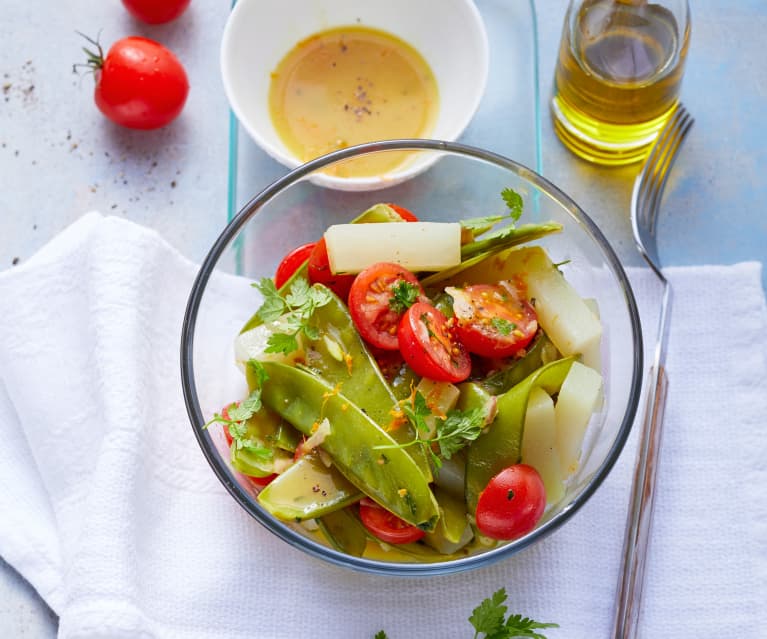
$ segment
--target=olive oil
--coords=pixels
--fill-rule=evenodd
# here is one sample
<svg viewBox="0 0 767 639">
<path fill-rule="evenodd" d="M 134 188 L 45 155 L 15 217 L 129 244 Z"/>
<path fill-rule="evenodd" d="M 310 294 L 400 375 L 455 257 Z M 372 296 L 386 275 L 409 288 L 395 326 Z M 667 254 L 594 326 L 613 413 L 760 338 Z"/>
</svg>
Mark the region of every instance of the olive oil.
<svg viewBox="0 0 767 639">
<path fill-rule="evenodd" d="M 578 155 L 592 162 L 609 165 L 627 164 L 643 158 L 658 132 L 676 107 L 689 40 L 689 24 L 685 18 L 682 29 L 671 10 L 642 0 L 586 0 L 572 5 L 565 23 L 555 75 L 555 88 L 551 106 L 555 129 L 565 145 Z"/>
</svg>

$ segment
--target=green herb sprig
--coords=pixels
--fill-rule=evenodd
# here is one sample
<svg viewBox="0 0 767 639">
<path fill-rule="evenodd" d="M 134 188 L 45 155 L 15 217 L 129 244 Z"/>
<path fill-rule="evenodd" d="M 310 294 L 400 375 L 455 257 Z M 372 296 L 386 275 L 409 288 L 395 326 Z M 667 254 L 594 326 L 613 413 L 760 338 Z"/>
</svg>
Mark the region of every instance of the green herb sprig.
<svg viewBox="0 0 767 639">
<path fill-rule="evenodd" d="M 260 441 L 249 436 L 247 422 L 262 408 L 261 391 L 262 384 L 269 378 L 261 363 L 252 359 L 247 362 L 247 366 L 254 372 L 257 386 L 244 400 L 231 404 L 221 413 L 217 413 L 202 427 L 206 429 L 213 423 L 222 423 L 227 429 L 237 450 L 245 450 L 254 455 L 270 460 L 273 456 L 273 451 L 263 446 Z"/>
<path fill-rule="evenodd" d="M 405 401 L 402 405 L 402 410 L 407 419 L 413 425 L 417 432 L 427 433 L 431 430 L 426 420 L 430 417 L 435 417 L 435 433 L 432 437 L 424 438 L 417 437 L 409 442 L 376 446 L 375 449 L 403 448 L 418 444 L 422 445 L 429 454 L 436 469 L 442 468 L 443 459 L 448 461 L 453 455 L 479 436 L 484 425 L 484 415 L 481 409 L 476 408 L 465 411 L 457 410 L 450 410 L 444 418 L 435 415 L 429 407 L 424 397 L 419 391 L 415 391 L 409 401 Z M 434 452 L 433 447 L 435 443 L 438 447 L 439 453 Z"/>
<path fill-rule="evenodd" d="M 403 313 L 419 300 L 420 292 L 419 287 L 405 280 L 398 280 L 391 288 L 392 296 L 389 300 L 389 307 L 394 311 L 398 313 Z"/>
<path fill-rule="evenodd" d="M 282 329 L 268 337 L 265 353 L 281 353 L 288 354 L 299 349 L 298 336 L 302 333 L 311 341 L 319 338 L 319 330 L 308 323 L 316 308 L 326 305 L 332 298 L 331 292 L 323 286 L 311 286 L 305 278 L 296 278 L 286 295 L 281 295 L 271 278 L 264 277 L 258 282 L 252 284 L 264 297 L 263 303 L 256 313 L 264 323 L 280 320 Z"/>
<path fill-rule="evenodd" d="M 505 603 L 507 599 L 505 588 L 501 588 L 490 597 L 485 599 L 473 610 L 471 615 L 468 619 L 475 631 L 474 639 L 502 639 L 508 639 L 519 637 L 530 639 L 546 639 L 546 636 L 535 631 L 550 628 L 558 628 L 559 624 L 538 622 L 518 614 L 507 615 L 507 607 Z M 388 639 L 387 634 L 382 630 L 375 634 L 374 639 Z"/>
</svg>

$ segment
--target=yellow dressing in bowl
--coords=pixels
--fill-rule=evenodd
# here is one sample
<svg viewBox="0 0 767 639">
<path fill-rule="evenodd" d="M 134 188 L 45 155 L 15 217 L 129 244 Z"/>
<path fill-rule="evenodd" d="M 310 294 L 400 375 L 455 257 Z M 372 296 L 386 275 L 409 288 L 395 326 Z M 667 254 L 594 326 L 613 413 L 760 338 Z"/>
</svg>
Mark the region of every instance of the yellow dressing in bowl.
<svg viewBox="0 0 767 639">
<path fill-rule="evenodd" d="M 332 151 L 361 143 L 384 139 L 428 137 L 434 128 L 439 108 L 439 94 L 435 77 L 427 62 L 414 48 L 399 38 L 381 30 L 358 26 L 348 26 L 323 31 L 300 42 L 283 58 L 272 73 L 269 96 L 270 115 L 278 135 L 289 150 L 303 162 Z M 388 172 L 402 164 L 406 156 L 400 152 L 373 155 L 334 165 L 333 175 L 340 177 L 368 177 Z"/>
</svg>

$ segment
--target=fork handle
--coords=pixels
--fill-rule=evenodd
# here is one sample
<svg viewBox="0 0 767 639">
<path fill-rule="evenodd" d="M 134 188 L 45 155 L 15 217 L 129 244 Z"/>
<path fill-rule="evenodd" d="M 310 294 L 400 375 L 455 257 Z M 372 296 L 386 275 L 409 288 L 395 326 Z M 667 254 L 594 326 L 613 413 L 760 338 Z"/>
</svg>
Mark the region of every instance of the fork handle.
<svg viewBox="0 0 767 639">
<path fill-rule="evenodd" d="M 644 577 L 653 513 L 656 480 L 668 383 L 664 365 L 657 365 L 650 369 L 649 376 L 647 406 L 641 431 L 623 548 L 623 561 L 620 580 L 618 584 L 612 639 L 636 639 Z"/>
</svg>

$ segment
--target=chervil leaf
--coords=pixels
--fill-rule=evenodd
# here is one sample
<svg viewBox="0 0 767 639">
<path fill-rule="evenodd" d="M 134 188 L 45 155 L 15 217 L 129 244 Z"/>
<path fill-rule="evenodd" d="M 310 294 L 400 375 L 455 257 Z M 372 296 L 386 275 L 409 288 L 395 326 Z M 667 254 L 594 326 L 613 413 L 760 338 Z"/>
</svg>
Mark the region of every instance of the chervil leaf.
<svg viewBox="0 0 767 639">
<path fill-rule="evenodd" d="M 475 639 L 482 633 L 489 636 L 493 635 L 503 628 L 507 608 L 504 604 L 507 598 L 505 587 L 498 590 L 489 598 L 484 599 L 472 612 L 469 621 L 475 630 Z"/>
<path fill-rule="evenodd" d="M 440 453 L 444 459 L 450 459 L 452 455 L 464 447 L 468 442 L 473 441 L 480 435 L 484 424 L 484 415 L 481 409 L 477 408 L 466 411 L 453 410 L 448 412 L 446 419 L 436 421 L 437 431 L 436 437 L 432 441 L 439 443 Z"/>
<path fill-rule="evenodd" d="M 546 639 L 545 635 L 535 632 L 535 630 L 549 628 L 557 628 L 559 624 L 537 622 L 519 614 L 515 614 L 508 617 L 503 629 L 506 633 L 501 635 L 497 639 L 504 639 L 514 637 L 523 637 L 531 639 Z"/>
<path fill-rule="evenodd" d="M 310 286 L 305 278 L 300 277 L 293 281 L 287 293 L 283 298 L 270 278 L 264 278 L 254 285 L 263 294 L 264 302 L 256 314 L 265 322 L 279 320 L 279 331 L 272 334 L 267 341 L 266 353 L 289 353 L 299 348 L 297 336 L 302 332 L 310 339 L 318 339 L 319 331 L 308 323 L 315 309 L 328 303 L 333 298 L 330 292 L 325 286 Z"/>
<path fill-rule="evenodd" d="M 519 219 L 523 212 L 524 204 L 522 197 L 517 192 L 510 188 L 506 188 L 502 190 L 501 195 L 509 211 L 509 215 L 515 222 Z"/>
<path fill-rule="evenodd" d="M 271 322 L 279 318 L 286 310 L 286 305 L 285 301 L 280 295 L 272 279 L 265 277 L 258 282 L 252 284 L 262 295 L 264 299 L 262 304 L 255 314 L 265 323 Z"/>
<path fill-rule="evenodd" d="M 415 391 L 410 401 L 403 403 L 402 407 L 403 411 L 408 419 L 418 431 L 425 432 L 429 432 L 430 429 L 425 419 L 433 414 L 427 403 L 425 397 L 419 391 Z"/>
<path fill-rule="evenodd" d="M 229 419 L 234 422 L 242 422 L 251 418 L 261 407 L 261 393 L 260 388 L 251 392 L 248 397 L 238 404 L 228 409 Z"/>
<path fill-rule="evenodd" d="M 265 353 L 281 353 L 288 354 L 298 349 L 298 343 L 296 333 L 291 334 L 285 333 L 274 333 L 267 339 L 267 346 L 264 350 Z"/>
<path fill-rule="evenodd" d="M 418 286 L 404 280 L 398 280 L 391 288 L 392 296 L 389 300 L 389 307 L 397 313 L 403 313 L 418 300 L 420 292 Z"/>
<path fill-rule="evenodd" d="M 308 303 L 309 299 L 309 293 L 310 287 L 308 282 L 305 278 L 299 277 L 292 283 L 288 293 L 284 298 L 286 305 L 292 309 L 300 309 Z"/>
<path fill-rule="evenodd" d="M 255 375 L 255 379 L 259 388 L 263 386 L 264 382 L 268 380 L 268 375 L 263 365 L 259 361 L 254 359 L 249 359 L 247 365 Z"/>
</svg>

